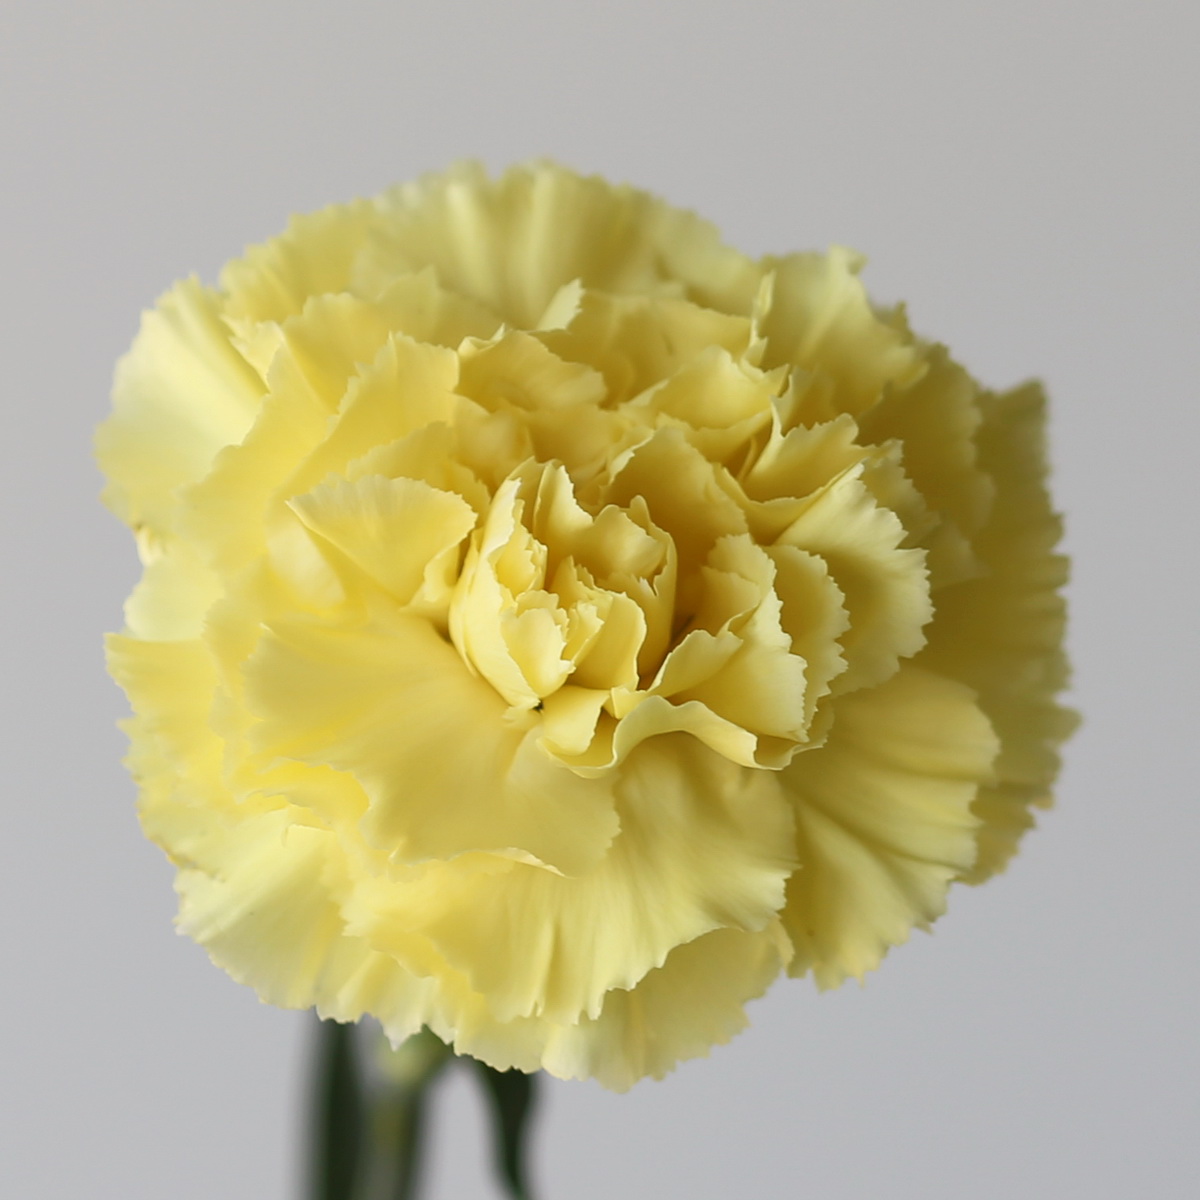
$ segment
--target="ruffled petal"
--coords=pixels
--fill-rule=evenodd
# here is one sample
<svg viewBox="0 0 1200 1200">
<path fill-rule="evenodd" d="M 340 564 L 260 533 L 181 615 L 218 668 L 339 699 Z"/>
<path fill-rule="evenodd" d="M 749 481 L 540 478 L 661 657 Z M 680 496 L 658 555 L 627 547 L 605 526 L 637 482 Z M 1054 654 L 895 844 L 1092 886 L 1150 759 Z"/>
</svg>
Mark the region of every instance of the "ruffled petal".
<svg viewBox="0 0 1200 1200">
<path fill-rule="evenodd" d="M 664 1078 L 681 1060 L 707 1055 L 713 1046 L 725 1044 L 746 1027 L 745 1003 L 763 994 L 791 958 L 791 946 L 777 921 L 758 932 L 722 928 L 673 949 L 662 966 L 648 972 L 634 989 L 610 991 L 598 1016 L 551 1029 L 542 1058 L 545 1071 L 560 1078 L 595 1078 L 609 1089 L 624 1092 L 643 1077 Z"/>
<path fill-rule="evenodd" d="M 401 604 L 408 605 L 424 585 L 446 599 L 457 569 L 443 569 L 440 581 L 432 572 L 452 566 L 447 554 L 455 551 L 475 526 L 475 512 L 461 497 L 429 486 L 422 481 L 368 475 L 354 482 L 343 480 L 330 482 L 290 501 L 290 506 L 311 531 L 319 535 Z"/>
<path fill-rule="evenodd" d="M 350 283 L 355 262 L 372 227 L 380 221 L 377 205 L 369 201 L 357 201 L 350 204 L 330 206 L 316 212 L 293 217 L 284 233 L 248 249 L 242 258 L 230 262 L 222 271 L 220 282 L 227 299 L 227 312 L 232 321 L 248 323 L 271 322 L 280 323 L 302 310 L 310 297 L 345 291 Z"/>
<path fill-rule="evenodd" d="M 141 329 L 128 354 L 118 363 L 113 390 L 114 411 L 96 433 L 96 455 L 108 482 L 103 499 L 126 523 L 164 533 L 176 527 L 179 490 L 204 476 L 222 447 L 239 442 L 254 419 L 264 389 L 261 380 L 231 344 L 221 317 L 220 296 L 190 278 L 174 286 L 143 319 Z"/>
<path fill-rule="evenodd" d="M 662 965 L 673 948 L 718 928 L 763 930 L 781 905 L 792 852 L 792 816 L 771 774 L 741 769 L 681 738 L 663 737 L 645 745 L 628 760 L 617 784 L 622 831 L 602 859 L 587 873 L 569 879 L 521 862 L 490 859 L 427 865 L 412 880 L 378 880 L 361 885 L 354 902 L 354 929 L 379 949 L 403 957 L 409 933 L 421 933 L 484 996 L 498 1021 L 537 1015 L 551 1022 L 572 1023 L 583 1014 L 598 1015 L 611 988 L 632 988 L 649 971 Z"/>
<path fill-rule="evenodd" d="M 1045 484 L 1045 399 L 1038 385 L 1029 385 L 1007 393 L 982 397 L 983 423 L 978 437 L 980 465 L 994 481 L 996 492 L 992 514 L 974 541 L 986 574 L 938 592 L 938 619 L 930 629 L 930 644 L 920 658 L 923 663 L 974 688 L 1001 741 L 994 782 L 981 793 L 978 803 L 980 855 L 968 877 L 978 883 L 1004 867 L 1033 818 L 1030 807 L 1049 803 L 1050 786 L 1059 769 L 1058 748 L 1076 726 L 1076 716 L 1055 700 L 1069 679 L 1063 644 L 1066 605 L 1058 591 L 1067 580 L 1067 560 L 1053 551 L 1061 535 L 1061 523 L 1051 507 Z"/>
<path fill-rule="evenodd" d="M 933 616 L 923 551 L 904 547 L 906 531 L 894 513 L 878 504 L 861 480 L 861 467 L 851 468 L 815 494 L 778 541 L 822 558 L 842 595 L 851 622 L 839 641 L 848 666 L 832 685 L 837 693 L 880 683 L 894 673 L 901 659 L 915 654 L 925 643 L 925 627 Z"/>
<path fill-rule="evenodd" d="M 139 540 L 139 553 L 143 563 L 142 577 L 125 603 L 124 610 L 127 629 L 134 637 L 151 641 L 193 640 L 200 636 L 206 614 L 222 593 L 222 584 L 219 577 L 189 544 L 176 539 L 166 542 L 144 535 Z"/>
<path fill-rule="evenodd" d="M 535 328 L 560 288 L 578 279 L 588 289 L 641 294 L 679 290 L 681 275 L 709 300 L 725 301 L 724 306 L 748 309 L 759 273 L 744 257 L 722 245 L 713 227 L 693 215 L 675 210 L 643 192 L 612 186 L 597 177 L 582 177 L 548 162 L 515 167 L 493 182 L 478 164 L 470 163 L 390 192 L 383 200 L 388 225 L 379 231 L 357 277 L 365 289 L 429 263 L 446 286 L 489 305 L 515 327 Z"/>
<path fill-rule="evenodd" d="M 840 411 L 856 416 L 876 403 L 885 387 L 903 386 L 914 382 L 925 370 L 922 354 L 909 336 L 878 318 L 857 275 L 866 259 L 843 247 L 834 247 L 826 254 L 796 254 L 768 262 L 774 272 L 770 306 L 759 326 L 768 343 L 763 365 L 771 367 L 787 362 L 829 378 L 834 383 L 833 408 L 808 412 L 804 423 L 827 419 Z"/>
<path fill-rule="evenodd" d="M 968 687 L 907 664 L 886 684 L 839 698 L 832 728 L 824 746 L 799 756 L 780 777 L 795 806 L 800 864 L 789 885 L 783 921 L 797 952 L 790 971 L 799 975 L 811 970 L 821 987 L 837 986 L 847 975 L 860 978 L 879 963 L 887 949 L 906 940 L 913 925 L 924 926 L 944 911 L 946 889 L 974 862 L 979 821 L 972 808 L 981 786 L 990 781 L 999 742 Z"/>
<path fill-rule="evenodd" d="M 572 875 L 588 869 L 601 857 L 618 829 L 610 788 L 578 777 L 537 747 L 537 724 L 509 722 L 505 703 L 485 682 L 471 675 L 453 648 L 424 620 L 396 615 L 370 628 L 334 627 L 285 621 L 274 621 L 246 666 L 247 704 L 260 721 L 251 740 L 265 761 L 281 758 L 331 766 L 354 775 L 371 800 L 362 828 L 367 840 L 400 862 L 453 857 L 473 851 L 517 853 Z"/>
</svg>

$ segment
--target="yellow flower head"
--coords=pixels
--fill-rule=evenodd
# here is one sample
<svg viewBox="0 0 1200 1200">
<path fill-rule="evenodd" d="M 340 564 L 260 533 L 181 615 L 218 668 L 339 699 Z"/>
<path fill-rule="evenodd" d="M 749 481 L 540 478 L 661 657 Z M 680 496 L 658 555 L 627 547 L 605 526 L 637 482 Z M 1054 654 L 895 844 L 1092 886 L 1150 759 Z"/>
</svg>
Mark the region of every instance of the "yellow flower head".
<svg viewBox="0 0 1200 1200">
<path fill-rule="evenodd" d="M 1046 795 L 1070 720 L 1053 698 L 1064 682 L 1059 526 L 1043 490 L 1042 397 L 1036 385 L 993 395 L 863 292 L 859 257 L 844 249 L 753 261 L 722 245 L 712 227 L 643 193 L 538 163 L 491 180 L 474 165 L 305 218 L 225 269 L 215 290 L 188 279 L 160 299 L 116 373 L 115 410 L 97 439 L 111 507 L 135 530 L 145 567 L 109 659 L 135 710 L 129 728 L 144 827 L 179 867 L 180 926 L 267 1001 L 347 1021 L 372 1013 L 397 1040 L 426 1024 L 458 1049 L 493 1064 L 627 1086 L 726 1040 L 744 1024 L 743 1006 L 784 970 L 830 986 L 874 968 L 888 948 L 942 913 L 949 884 L 999 870 Z"/>
</svg>

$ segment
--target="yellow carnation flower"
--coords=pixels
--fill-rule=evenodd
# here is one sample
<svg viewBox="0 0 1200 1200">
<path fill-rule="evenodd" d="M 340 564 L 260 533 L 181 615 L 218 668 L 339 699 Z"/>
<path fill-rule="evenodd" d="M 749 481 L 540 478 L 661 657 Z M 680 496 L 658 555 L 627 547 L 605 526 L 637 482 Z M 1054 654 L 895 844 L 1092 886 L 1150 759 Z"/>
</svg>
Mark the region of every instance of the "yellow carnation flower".
<svg viewBox="0 0 1200 1200">
<path fill-rule="evenodd" d="M 1044 492 L 1042 393 L 1033 385 L 995 395 L 863 292 L 858 256 L 844 249 L 752 261 L 723 245 L 712 227 L 643 193 L 539 163 L 490 179 L 475 165 L 304 218 L 225 269 L 215 290 L 188 279 L 160 299 L 116 373 L 115 410 L 97 439 L 111 506 L 135 531 L 145 570 L 110 646 L 111 668 L 132 702 L 130 766 L 140 785 L 142 824 L 179 867 L 180 926 L 266 1001 L 346 1021 L 372 1013 L 395 1040 L 424 1026 L 489 1064 L 627 1086 L 726 1040 L 746 1023 L 742 1008 L 783 970 L 830 986 L 874 968 L 888 948 L 940 915 L 954 880 L 982 880 L 1001 867 L 1047 794 L 1070 720 L 1054 700 L 1064 683 L 1059 525 Z"/>
</svg>

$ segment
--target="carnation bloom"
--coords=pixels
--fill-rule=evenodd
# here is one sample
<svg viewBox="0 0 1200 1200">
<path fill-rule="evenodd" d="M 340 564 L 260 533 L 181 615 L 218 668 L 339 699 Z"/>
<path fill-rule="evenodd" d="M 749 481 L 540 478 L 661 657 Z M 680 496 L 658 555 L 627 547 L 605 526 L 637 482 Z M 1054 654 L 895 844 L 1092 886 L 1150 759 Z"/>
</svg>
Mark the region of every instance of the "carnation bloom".
<svg viewBox="0 0 1200 1200">
<path fill-rule="evenodd" d="M 177 864 L 181 928 L 265 1000 L 347 1022 L 371 1013 L 396 1040 L 424 1026 L 486 1063 L 626 1086 L 725 1040 L 745 1024 L 743 1006 L 783 971 L 831 986 L 874 968 L 888 949 L 941 914 L 951 882 L 982 880 L 1001 868 L 1047 795 L 1070 719 L 1054 701 L 1065 680 L 1059 527 L 1044 490 L 1042 393 L 1034 384 L 995 395 L 863 292 L 858 256 L 844 249 L 753 261 L 724 246 L 710 226 L 643 193 L 538 163 L 491 180 L 474 165 L 305 218 L 225 268 L 217 289 L 182 281 L 149 312 L 115 379 L 115 411 L 98 435 L 108 503 L 135 531 L 145 570 L 110 646 L 111 668 L 132 702 L 130 766 L 140 786 L 142 824 Z"/>
</svg>

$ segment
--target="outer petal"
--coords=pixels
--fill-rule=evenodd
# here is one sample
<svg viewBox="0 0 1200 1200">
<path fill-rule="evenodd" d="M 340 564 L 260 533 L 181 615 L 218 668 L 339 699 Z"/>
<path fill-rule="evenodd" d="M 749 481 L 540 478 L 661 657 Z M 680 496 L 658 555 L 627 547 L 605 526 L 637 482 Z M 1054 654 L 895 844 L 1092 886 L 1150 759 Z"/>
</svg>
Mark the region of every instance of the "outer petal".
<svg viewBox="0 0 1200 1200">
<path fill-rule="evenodd" d="M 978 821 L 971 808 L 981 785 L 989 780 L 999 743 L 969 688 L 908 664 L 884 685 L 839 698 L 831 734 L 823 747 L 801 755 L 782 774 L 781 781 L 795 803 L 800 866 L 790 883 L 783 921 L 797 951 L 791 970 L 797 975 L 811 969 L 821 987 L 835 986 L 849 974 L 859 978 L 877 965 L 888 948 L 906 940 L 913 925 L 924 925 L 943 912 L 947 886 L 974 862 Z"/>
<path fill-rule="evenodd" d="M 418 878 L 368 883 L 356 895 L 354 928 L 379 949 L 404 956 L 410 934 L 421 933 L 481 993 L 498 1021 L 534 1015 L 555 1023 L 571 1023 L 585 1013 L 595 1018 L 612 988 L 631 988 L 678 946 L 720 927 L 760 931 L 783 903 L 783 887 L 791 869 L 792 819 L 772 774 L 734 766 L 684 737 L 667 737 L 642 746 L 627 762 L 619 783 L 621 833 L 603 859 L 585 875 L 567 879 L 522 863 L 491 860 L 427 865 Z"/>
<path fill-rule="evenodd" d="M 335 898 L 344 881 L 343 861 L 334 834 L 298 822 L 296 810 L 282 809 L 244 819 L 223 841 L 217 864 L 210 871 L 186 870 L 179 875 L 180 929 L 205 947 L 211 957 L 235 979 L 253 987 L 265 1002 L 288 1008 L 316 1007 L 320 1015 L 351 1021 L 369 1012 L 384 1021 L 395 1038 L 415 1032 L 438 1011 L 436 980 L 416 977 L 347 934 Z"/>
<path fill-rule="evenodd" d="M 144 536 L 139 541 L 139 552 L 144 564 L 142 577 L 125 603 L 125 616 L 128 630 L 136 637 L 154 641 L 192 640 L 200 636 L 207 611 L 221 594 L 220 580 L 187 543 L 174 539 L 166 543 Z"/>
<path fill-rule="evenodd" d="M 982 399 L 984 423 L 979 436 L 980 463 L 996 483 L 994 513 L 974 541 L 987 574 L 938 592 L 938 612 L 922 662 L 973 687 L 1001 742 L 994 783 L 981 792 L 976 810 L 981 819 L 980 856 L 968 878 L 977 883 L 1002 869 L 1033 820 L 1029 806 L 1049 803 L 1049 788 L 1059 769 L 1058 747 L 1076 725 L 1075 716 L 1056 702 L 1055 697 L 1067 683 L 1068 673 L 1062 645 L 1066 605 L 1057 590 L 1067 581 L 1067 561 L 1053 551 L 1062 531 L 1045 489 L 1044 396 L 1035 384 Z"/>
<path fill-rule="evenodd" d="M 678 291 L 682 282 L 693 280 L 703 296 L 746 309 L 757 284 L 758 272 L 744 257 L 721 245 L 714 228 L 689 213 L 678 212 L 646 193 L 578 175 L 549 162 L 513 168 L 492 182 L 477 164 L 463 164 L 448 172 L 393 191 L 384 200 L 388 217 L 358 278 L 362 287 L 431 264 L 447 286 L 485 303 L 518 328 L 536 328 L 559 289 L 578 278 L 588 288 L 645 294 Z"/>
<path fill-rule="evenodd" d="M 222 272 L 220 284 L 229 297 L 228 312 L 235 320 L 253 322 L 280 322 L 301 311 L 309 297 L 345 291 L 350 281 L 354 264 L 372 226 L 379 221 L 378 207 L 371 201 L 359 201 L 346 205 L 334 205 L 313 213 L 293 217 L 285 233 L 249 249 L 242 258 L 229 263 Z"/>
<path fill-rule="evenodd" d="M 136 527 L 145 525 L 159 532 L 170 531 L 176 523 L 178 490 L 204 476 L 221 447 L 239 442 L 254 418 L 263 390 L 261 380 L 230 343 L 228 332 L 221 320 L 221 302 L 218 295 L 191 278 L 174 286 L 143 319 L 141 329 L 129 353 L 118 364 L 113 390 L 114 412 L 97 432 L 95 453 L 109 482 L 103 498 L 126 523 Z"/>
<path fill-rule="evenodd" d="M 156 742 L 168 771 L 220 761 L 220 743 L 209 727 L 208 719 L 217 683 L 216 665 L 201 641 L 145 641 L 122 635 L 109 635 L 106 641 L 106 655 L 109 671 L 128 696 L 143 740 Z"/>
<path fill-rule="evenodd" d="M 280 621 L 264 636 L 246 668 L 248 706 L 261 720 L 251 739 L 266 760 L 280 758 L 327 765 L 353 774 L 371 798 L 363 829 L 369 841 L 402 862 L 451 857 L 473 851 L 516 852 L 573 875 L 587 869 L 602 856 L 618 827 L 608 786 L 579 778 L 537 748 L 537 723 L 510 724 L 503 700 L 483 681 L 471 675 L 456 653 L 426 621 L 396 615 L 373 627 L 359 629 Z"/>
<path fill-rule="evenodd" d="M 649 972 L 632 991 L 614 990 L 605 997 L 603 1009 L 595 1019 L 586 1016 L 574 1025 L 553 1027 L 541 1060 L 545 1070 L 560 1078 L 595 1078 L 606 1087 L 623 1092 L 646 1075 L 660 1080 L 684 1059 L 707 1055 L 713 1046 L 724 1044 L 748 1025 L 743 1004 L 763 994 L 790 958 L 792 948 L 777 921 L 758 932 L 721 928 L 673 950 L 662 966 Z"/>
<path fill-rule="evenodd" d="M 827 255 L 797 254 L 767 262 L 775 271 L 770 307 L 760 326 L 769 343 L 763 365 L 770 367 L 787 362 L 828 377 L 834 382 L 833 410 L 807 414 L 809 419 L 824 420 L 842 411 L 856 416 L 874 404 L 886 386 L 902 386 L 914 382 L 924 371 L 923 357 L 907 335 L 881 320 L 875 313 L 857 276 L 866 260 L 844 247 L 833 247 Z"/>
</svg>

